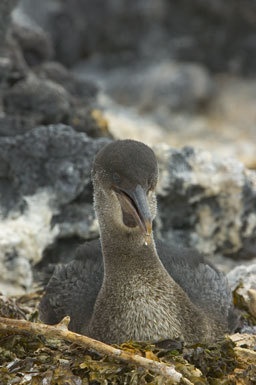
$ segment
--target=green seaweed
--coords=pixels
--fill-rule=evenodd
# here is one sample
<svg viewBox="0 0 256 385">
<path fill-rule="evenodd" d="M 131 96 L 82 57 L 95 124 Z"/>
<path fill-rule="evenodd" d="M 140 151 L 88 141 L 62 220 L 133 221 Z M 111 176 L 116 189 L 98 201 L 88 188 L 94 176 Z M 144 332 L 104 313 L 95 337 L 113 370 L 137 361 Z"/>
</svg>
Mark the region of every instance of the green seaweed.
<svg viewBox="0 0 256 385">
<path fill-rule="evenodd" d="M 220 340 L 216 343 L 209 346 L 197 346 L 193 348 L 188 350 L 184 355 L 188 362 L 192 363 L 209 379 L 219 379 L 223 378 L 229 374 L 232 373 L 238 364 L 235 353 L 234 349 L 235 345 L 234 342 L 227 338 Z M 212 380 L 210 383 L 214 383 Z"/>
</svg>

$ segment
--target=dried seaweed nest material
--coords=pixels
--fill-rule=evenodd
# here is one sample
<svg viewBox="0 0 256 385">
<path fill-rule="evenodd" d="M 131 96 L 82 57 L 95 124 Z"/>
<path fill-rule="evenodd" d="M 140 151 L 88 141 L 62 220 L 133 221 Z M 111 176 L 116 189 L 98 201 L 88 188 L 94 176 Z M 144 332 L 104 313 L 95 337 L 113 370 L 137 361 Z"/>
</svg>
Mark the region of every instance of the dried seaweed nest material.
<svg viewBox="0 0 256 385">
<path fill-rule="evenodd" d="M 164 363 L 161 363 L 159 359 L 150 359 L 126 350 L 117 348 L 78 334 L 69 331 L 68 329 L 69 317 L 65 317 L 59 325 L 52 326 L 39 323 L 34 323 L 29 321 L 4 318 L 0 317 L 0 332 L 9 336 L 9 333 L 22 333 L 29 334 L 33 336 L 39 335 L 49 339 L 68 341 L 91 351 L 96 351 L 99 355 L 109 357 L 110 359 L 120 361 L 126 364 L 130 364 L 148 370 L 157 375 L 159 375 L 165 378 L 167 383 L 178 383 L 182 379 L 182 375 L 176 371 L 173 365 L 171 366 Z M 91 365 L 87 362 L 79 363 L 79 367 L 83 369 Z M 152 357 L 155 357 L 152 352 Z M 14 366 L 17 366 L 15 361 Z"/>
<path fill-rule="evenodd" d="M 237 334 L 221 340 L 210 346 L 199 345 L 186 348 L 181 352 L 172 348 L 163 349 L 152 345 L 132 342 L 113 347 L 66 330 L 68 318 L 58 325 L 50 326 L 26 320 L 37 320 L 36 305 L 40 297 L 37 293 L 15 299 L 11 299 L 0 297 L 0 314 L 13 318 L 0 318 L 0 384 L 6 385 L 19 384 L 42 384 L 46 385 L 59 384 L 79 385 L 138 384 L 166 385 L 178 383 L 183 384 L 222 384 L 253 384 L 256 378 L 256 336 Z"/>
</svg>

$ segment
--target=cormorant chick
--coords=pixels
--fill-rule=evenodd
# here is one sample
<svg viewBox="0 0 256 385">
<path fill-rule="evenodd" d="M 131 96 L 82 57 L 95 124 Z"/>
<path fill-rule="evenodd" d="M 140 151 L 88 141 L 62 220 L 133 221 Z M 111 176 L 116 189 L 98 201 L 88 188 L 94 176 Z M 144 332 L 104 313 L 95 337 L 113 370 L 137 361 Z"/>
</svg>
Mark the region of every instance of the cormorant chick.
<svg viewBox="0 0 256 385">
<path fill-rule="evenodd" d="M 47 287 L 46 292 L 40 304 L 40 317 L 42 321 L 52 324 L 57 323 L 67 314 L 71 317 L 70 329 L 108 343 L 121 343 L 128 340 L 152 341 L 180 338 L 189 344 L 196 343 L 211 342 L 226 332 L 231 331 L 236 327 L 237 317 L 233 307 L 232 297 L 225 277 L 201 256 L 191 250 L 174 247 L 168 247 L 161 242 L 155 244 L 152 231 L 152 222 L 156 215 L 156 200 L 155 191 L 158 175 L 157 161 L 152 150 L 144 144 L 133 140 L 118 140 L 107 145 L 96 155 L 92 170 L 92 178 L 94 189 L 94 205 L 100 228 L 100 243 L 96 241 L 85 244 L 80 250 L 76 259 L 66 265 L 57 267 Z"/>
</svg>

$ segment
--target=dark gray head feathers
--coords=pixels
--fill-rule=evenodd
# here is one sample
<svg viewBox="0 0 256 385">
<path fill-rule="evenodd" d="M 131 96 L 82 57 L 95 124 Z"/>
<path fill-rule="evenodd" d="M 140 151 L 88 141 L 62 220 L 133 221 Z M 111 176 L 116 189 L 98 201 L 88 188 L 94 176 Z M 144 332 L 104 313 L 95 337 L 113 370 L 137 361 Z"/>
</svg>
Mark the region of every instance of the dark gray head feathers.
<svg viewBox="0 0 256 385">
<path fill-rule="evenodd" d="M 158 170 L 157 161 L 154 153 L 146 144 L 132 140 L 117 140 L 103 147 L 96 156 L 93 164 L 92 175 L 96 172 L 101 172 L 106 179 L 111 183 L 112 182 L 128 189 L 139 184 L 146 190 L 149 189 L 154 189 L 156 185 L 158 176 Z"/>
</svg>

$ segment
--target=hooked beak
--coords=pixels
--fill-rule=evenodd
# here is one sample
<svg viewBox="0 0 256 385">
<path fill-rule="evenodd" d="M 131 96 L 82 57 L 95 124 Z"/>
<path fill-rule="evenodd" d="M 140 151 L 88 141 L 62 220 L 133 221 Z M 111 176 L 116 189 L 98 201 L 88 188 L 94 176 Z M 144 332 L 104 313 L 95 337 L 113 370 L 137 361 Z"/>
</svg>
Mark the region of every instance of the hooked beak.
<svg viewBox="0 0 256 385">
<path fill-rule="evenodd" d="M 150 211 L 148 206 L 147 197 L 145 192 L 141 185 L 137 185 L 135 189 L 130 190 L 126 189 L 116 189 L 117 196 L 120 202 L 123 214 L 123 219 L 125 224 L 130 227 L 135 227 L 137 224 L 145 234 L 145 240 L 147 244 L 150 240 L 152 229 L 152 220 Z M 128 222 L 127 217 L 133 219 Z"/>
</svg>

